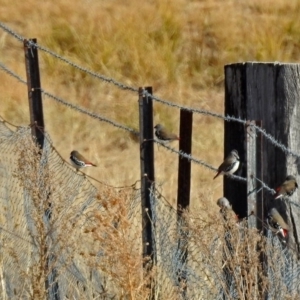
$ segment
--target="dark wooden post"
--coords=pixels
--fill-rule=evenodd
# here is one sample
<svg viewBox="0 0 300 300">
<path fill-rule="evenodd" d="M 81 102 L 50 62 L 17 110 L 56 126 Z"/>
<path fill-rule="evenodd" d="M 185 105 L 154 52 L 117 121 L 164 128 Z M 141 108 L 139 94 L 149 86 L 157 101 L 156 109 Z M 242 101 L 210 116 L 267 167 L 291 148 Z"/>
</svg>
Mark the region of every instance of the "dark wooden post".
<svg viewBox="0 0 300 300">
<path fill-rule="evenodd" d="M 181 264 L 183 267 L 186 263 L 188 258 L 188 243 L 187 239 L 188 235 L 188 230 L 182 215 L 183 210 L 188 208 L 190 204 L 191 173 L 191 162 L 186 158 L 179 156 L 178 181 L 177 209 L 178 214 L 179 234 L 178 248 L 182 252 L 180 256 L 181 258 Z M 192 112 L 181 109 L 180 114 L 180 138 L 179 147 L 180 151 L 188 154 L 192 154 L 192 126 L 193 116 Z M 185 272 L 182 270 L 178 270 L 178 280 L 182 285 L 182 295 L 185 299 L 186 293 L 186 280 L 187 280 Z"/>
<path fill-rule="evenodd" d="M 139 88 L 139 117 L 140 139 L 140 154 L 141 176 L 141 195 L 142 217 L 142 232 L 143 254 L 143 258 L 151 259 L 147 263 L 146 260 L 144 266 L 148 272 L 150 267 L 155 263 L 153 238 L 152 223 L 151 194 L 151 188 L 154 183 L 154 155 L 153 132 L 153 109 L 152 98 L 144 94 L 145 89 L 150 94 L 152 94 L 152 87 L 147 87 L 145 88 Z"/>
<path fill-rule="evenodd" d="M 253 63 L 239 63 L 225 66 L 225 113 L 231 116 L 236 116 L 242 119 L 255 120 L 262 120 L 263 128 L 276 139 L 295 153 L 300 153 L 300 134 L 299 125 L 300 103 L 300 64 Z M 274 141 L 264 138 L 264 150 L 261 156 L 264 171 L 262 179 L 269 187 L 273 188 L 282 183 L 287 175 L 295 175 L 299 184 L 300 180 L 300 159 L 286 153 L 274 145 Z M 269 193 L 265 193 L 265 200 L 269 200 L 267 208 L 276 207 L 283 216 L 288 219 L 292 228 L 290 238 L 291 247 L 299 253 L 300 229 L 300 214 L 299 203 L 300 189 L 288 201 L 273 201 L 273 196 Z M 237 147 L 244 152 L 243 144 L 245 140 L 245 135 L 242 129 L 243 125 L 239 125 L 232 122 L 226 122 L 225 126 L 226 150 Z M 233 208 L 244 217 L 247 210 L 246 196 L 245 198 L 246 188 L 241 184 L 237 183 L 238 187 L 233 194 L 233 187 L 226 181 L 225 192 L 228 198 L 232 197 Z M 246 172 L 242 169 L 241 174 L 246 176 Z M 291 211 L 289 214 L 289 206 Z"/>
<path fill-rule="evenodd" d="M 37 39 L 32 39 L 28 40 L 24 40 L 25 62 L 26 71 L 27 79 L 28 92 L 30 115 L 30 119 L 32 127 L 32 133 L 41 149 L 43 149 L 44 141 L 44 126 L 43 109 L 41 91 L 40 77 L 39 66 L 38 53 L 37 48 L 30 44 L 29 41 L 37 44 Z"/>
<path fill-rule="evenodd" d="M 186 158 L 179 156 L 178 181 L 178 186 L 177 203 L 178 211 L 180 212 L 185 209 L 190 205 L 190 198 L 191 176 L 191 162 Z M 192 154 L 192 126 L 193 116 L 192 112 L 180 109 L 180 133 L 179 138 L 180 136 L 179 147 L 180 151 L 188 154 Z"/>
<path fill-rule="evenodd" d="M 38 52 L 36 47 L 29 42 L 37 43 L 37 39 L 31 39 L 29 40 L 24 40 L 25 63 L 27 79 L 28 93 L 30 116 L 32 135 L 42 152 L 44 144 L 44 124 L 43 109 L 41 92 L 41 88 L 39 67 Z M 59 289 L 57 279 L 57 272 L 55 268 L 50 269 L 49 271 L 49 267 L 55 259 L 54 255 L 47 252 L 47 264 L 46 266 L 48 275 L 45 283 L 45 287 L 48 292 L 49 299 L 59 300 Z M 45 216 L 47 221 L 46 227 L 48 224 L 51 214 L 50 210 L 47 208 L 45 211 Z M 48 202 L 50 208 L 52 203 Z M 44 249 L 46 253 L 49 249 Z"/>
</svg>

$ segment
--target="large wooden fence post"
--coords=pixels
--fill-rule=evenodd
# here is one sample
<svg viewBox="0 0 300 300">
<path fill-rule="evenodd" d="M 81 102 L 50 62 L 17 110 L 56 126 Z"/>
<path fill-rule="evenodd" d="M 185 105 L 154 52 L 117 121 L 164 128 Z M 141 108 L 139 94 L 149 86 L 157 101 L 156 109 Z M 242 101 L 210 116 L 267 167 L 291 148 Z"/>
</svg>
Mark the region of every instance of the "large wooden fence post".
<svg viewBox="0 0 300 300">
<path fill-rule="evenodd" d="M 265 131 L 275 138 L 262 136 L 263 150 L 260 154 L 260 162 L 263 173 L 261 180 L 273 189 L 284 181 L 287 175 L 294 175 L 300 184 L 300 160 L 295 153 L 299 155 L 300 143 L 299 117 L 300 113 L 300 64 L 249 63 L 238 63 L 225 66 L 225 114 L 247 120 L 261 120 Z M 276 207 L 285 219 L 287 219 L 291 227 L 289 238 L 289 249 L 295 250 L 299 258 L 300 224 L 300 188 L 288 201 L 274 200 L 272 194 L 265 190 L 264 195 L 265 207 L 264 218 L 271 207 Z M 225 123 L 225 152 L 227 153 L 235 147 L 240 153 L 243 164 L 239 174 L 246 178 L 246 148 L 244 144 L 246 140 L 244 125 L 233 121 Z M 242 217 L 247 216 L 247 189 L 245 184 L 239 182 L 231 183 L 228 178 L 224 178 L 224 195 L 231 200 L 235 211 Z M 287 151 L 280 146 L 277 141 L 291 150 Z M 299 286 L 294 288 L 299 292 Z M 262 211 L 262 203 L 259 207 Z"/>
<path fill-rule="evenodd" d="M 28 40 L 24 40 L 25 64 L 27 79 L 28 92 L 29 106 L 31 127 L 32 135 L 42 152 L 44 144 L 44 124 L 43 109 L 41 91 L 40 75 L 39 66 L 38 52 L 36 47 L 29 42 L 37 43 L 37 39 L 32 39 Z M 48 292 L 48 298 L 50 299 L 59 300 L 59 289 L 57 279 L 57 272 L 55 268 L 49 269 L 49 266 L 53 265 L 53 261 L 55 261 L 55 257 L 49 253 L 48 249 L 43 249 L 46 253 L 47 257 L 46 274 L 48 274 L 45 283 L 45 287 Z M 51 215 L 48 207 L 45 211 L 45 215 L 47 222 L 46 227 Z M 48 203 L 50 208 L 51 204 L 52 203 Z"/>
<path fill-rule="evenodd" d="M 150 94 L 152 94 L 152 87 L 147 87 L 145 88 L 139 88 L 139 117 L 140 139 L 140 154 L 141 176 L 141 195 L 142 217 L 142 243 L 143 259 L 150 259 L 145 261 L 144 265 L 146 273 L 152 267 L 155 261 L 155 254 L 153 240 L 152 222 L 151 189 L 154 182 L 154 157 L 153 128 L 153 102 L 151 97 L 147 96 L 144 92 L 145 90 Z"/>
</svg>

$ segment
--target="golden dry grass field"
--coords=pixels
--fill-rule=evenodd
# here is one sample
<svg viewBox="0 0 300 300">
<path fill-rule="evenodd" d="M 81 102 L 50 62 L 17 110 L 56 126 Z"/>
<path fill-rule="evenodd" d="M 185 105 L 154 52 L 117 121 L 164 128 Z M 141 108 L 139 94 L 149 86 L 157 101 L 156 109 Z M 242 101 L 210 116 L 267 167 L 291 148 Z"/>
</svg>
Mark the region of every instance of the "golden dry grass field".
<svg viewBox="0 0 300 300">
<path fill-rule="evenodd" d="M 177 0 L 129 1 L 113 0 L 109 1 L 99 0 L 16 1 L 0 0 L 0 11 L 1 21 L 26 38 L 37 38 L 40 44 L 84 67 L 134 87 L 152 86 L 155 95 L 176 103 L 223 113 L 224 108 L 223 69 L 226 64 L 245 61 L 269 61 L 298 62 L 300 52 L 300 0 L 264 0 L 213 0 L 191 1 Z M 44 109 L 46 129 L 49 133 L 57 150 L 68 161 L 70 150 L 77 149 L 99 166 L 85 171 L 90 175 L 115 186 L 129 185 L 139 179 L 139 144 L 126 132 L 62 106 L 44 96 Z M 137 95 L 91 77 L 43 52 L 39 52 L 42 88 L 70 102 L 138 130 L 138 110 Z M 217 167 L 223 159 L 223 121 L 203 115 L 195 115 L 193 131 L 193 155 Z M 0 71 L 1 92 L 0 97 L 0 116 L 17 125 L 29 124 L 27 87 Z M 222 179 L 212 180 L 214 173 L 194 164 L 192 170 L 192 206 L 199 207 L 203 201 L 213 201 L 222 195 Z M 176 194 L 178 156 L 155 146 L 156 180 L 162 184 L 163 193 L 174 203 Z M 23 44 L 0 29 L 0 61 L 25 79 Z M 179 124 L 179 110 L 154 103 L 154 123 L 160 122 L 177 132 Z"/>
</svg>

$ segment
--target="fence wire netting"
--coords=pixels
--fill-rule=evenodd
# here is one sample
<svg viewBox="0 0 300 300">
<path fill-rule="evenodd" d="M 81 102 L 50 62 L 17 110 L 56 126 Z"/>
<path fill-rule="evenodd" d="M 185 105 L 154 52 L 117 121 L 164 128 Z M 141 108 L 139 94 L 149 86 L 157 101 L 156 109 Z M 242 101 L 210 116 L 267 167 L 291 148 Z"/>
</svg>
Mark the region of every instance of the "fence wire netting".
<svg viewBox="0 0 300 300">
<path fill-rule="evenodd" d="M 151 270 L 144 272 L 145 260 L 142 256 L 142 228 L 140 190 L 136 188 L 122 189 L 107 187 L 96 188 L 83 173 L 76 173 L 60 156 L 52 146 L 49 137 L 46 136 L 43 153 L 39 149 L 32 138 L 30 127 L 10 128 L 1 121 L 0 126 L 0 272 L 1 280 L 0 291 L 2 299 L 200 299 L 300 299 L 300 289 L 298 281 L 300 274 L 300 265 L 294 251 L 284 244 L 270 232 L 265 236 L 252 229 L 247 228 L 246 222 L 237 225 L 235 220 L 225 218 L 219 213 L 215 214 L 209 207 L 200 212 L 184 212 L 179 215 L 153 184 L 151 191 L 151 200 L 154 259 Z"/>
</svg>

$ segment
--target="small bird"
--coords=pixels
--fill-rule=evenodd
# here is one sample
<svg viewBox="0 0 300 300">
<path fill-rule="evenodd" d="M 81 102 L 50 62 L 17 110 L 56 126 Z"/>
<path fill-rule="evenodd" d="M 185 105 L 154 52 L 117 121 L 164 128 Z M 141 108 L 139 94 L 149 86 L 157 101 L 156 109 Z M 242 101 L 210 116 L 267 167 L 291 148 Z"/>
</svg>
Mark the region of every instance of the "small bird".
<svg viewBox="0 0 300 300">
<path fill-rule="evenodd" d="M 169 142 L 174 140 L 178 140 L 180 139 L 176 134 L 168 132 L 164 127 L 163 125 L 159 124 L 157 124 L 154 128 L 156 129 L 155 134 L 155 135 L 159 141 L 164 142 Z"/>
<path fill-rule="evenodd" d="M 70 158 L 71 164 L 76 168 L 76 172 L 77 171 L 81 168 L 93 166 L 95 167 L 97 166 L 89 161 L 77 151 L 75 150 L 73 150 L 70 154 Z"/>
<path fill-rule="evenodd" d="M 288 196 L 292 196 L 295 191 L 298 187 L 298 185 L 294 176 L 290 175 L 288 175 L 282 185 L 277 188 L 276 189 L 276 193 L 274 197 L 274 199 L 278 199 L 282 197 Z"/>
<path fill-rule="evenodd" d="M 270 229 L 277 234 L 280 234 L 282 238 L 286 239 L 288 234 L 289 228 L 288 224 L 286 223 L 276 208 L 272 208 L 269 212 L 267 218 L 267 224 L 268 224 Z"/>
<path fill-rule="evenodd" d="M 240 163 L 240 159 L 237 150 L 232 150 L 229 155 L 225 158 L 224 162 L 219 166 L 218 171 L 214 178 L 212 179 L 214 179 L 220 175 L 225 174 L 231 174 L 235 173 L 238 169 Z"/>
<path fill-rule="evenodd" d="M 224 197 L 222 197 L 217 200 L 217 204 L 220 208 L 220 212 L 223 216 L 224 220 L 228 222 L 228 221 L 232 221 L 236 222 L 238 221 L 238 217 L 233 210 L 231 205 L 228 199 Z"/>
<path fill-rule="evenodd" d="M 231 205 L 229 201 L 226 197 L 222 197 L 217 200 L 217 204 L 220 208 L 224 208 L 224 207 L 228 209 L 232 209 Z"/>
</svg>

